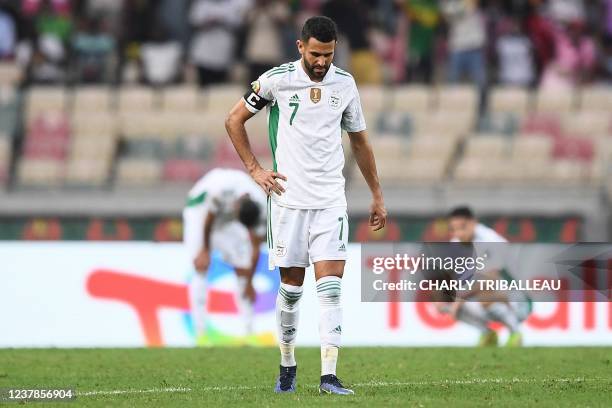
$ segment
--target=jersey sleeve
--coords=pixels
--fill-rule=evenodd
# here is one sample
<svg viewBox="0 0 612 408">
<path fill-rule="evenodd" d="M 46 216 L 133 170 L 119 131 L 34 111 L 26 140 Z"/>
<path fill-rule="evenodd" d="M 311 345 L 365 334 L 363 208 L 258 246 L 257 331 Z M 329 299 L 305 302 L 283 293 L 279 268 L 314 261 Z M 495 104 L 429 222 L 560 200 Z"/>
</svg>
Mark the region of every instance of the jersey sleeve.
<svg viewBox="0 0 612 408">
<path fill-rule="evenodd" d="M 353 86 L 352 98 L 344 111 L 342 116 L 341 127 L 348 132 L 357 132 L 362 131 L 366 129 L 366 124 L 364 116 L 358 91 L 355 83 L 353 81 L 352 88 Z"/>
<path fill-rule="evenodd" d="M 250 88 L 243 97 L 245 104 L 245 106 L 251 113 L 256 114 L 274 100 L 276 91 L 275 88 L 275 81 L 272 79 L 267 77 L 264 72 L 256 81 L 252 82 Z"/>
</svg>

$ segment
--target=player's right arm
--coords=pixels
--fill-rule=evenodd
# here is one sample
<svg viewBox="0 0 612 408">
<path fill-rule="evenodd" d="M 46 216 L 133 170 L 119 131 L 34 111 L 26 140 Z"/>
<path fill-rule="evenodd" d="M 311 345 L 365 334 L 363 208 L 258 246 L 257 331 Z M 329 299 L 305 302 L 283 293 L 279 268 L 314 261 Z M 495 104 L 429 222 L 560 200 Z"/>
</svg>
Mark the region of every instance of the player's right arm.
<svg viewBox="0 0 612 408">
<path fill-rule="evenodd" d="M 264 191 L 268 196 L 273 192 L 281 196 L 285 189 L 276 181 L 277 177 L 286 181 L 286 177 L 274 171 L 263 169 L 253 153 L 249 141 L 245 126 L 246 121 L 248 120 L 267 105 L 273 99 L 271 90 L 269 84 L 265 88 L 260 84 L 264 84 L 263 75 L 261 79 L 254 82 L 252 87 L 241 100 L 237 102 L 230 112 L 225 122 L 225 126 L 232 143 L 250 175 L 253 179 Z"/>
</svg>

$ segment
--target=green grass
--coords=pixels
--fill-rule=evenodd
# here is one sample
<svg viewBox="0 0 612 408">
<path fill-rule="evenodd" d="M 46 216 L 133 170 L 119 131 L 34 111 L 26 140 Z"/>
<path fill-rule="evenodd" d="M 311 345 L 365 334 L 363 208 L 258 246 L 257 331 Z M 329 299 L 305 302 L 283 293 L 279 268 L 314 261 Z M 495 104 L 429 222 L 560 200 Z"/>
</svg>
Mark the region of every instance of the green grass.
<svg viewBox="0 0 612 408">
<path fill-rule="evenodd" d="M 465 407 L 484 406 L 509 407 L 612 406 L 612 348 L 536 348 L 514 349 L 414 348 L 346 348 L 341 350 L 338 373 L 347 385 L 353 385 L 356 395 L 348 397 L 319 396 L 317 390 L 319 375 L 319 350 L 314 348 L 298 349 L 298 392 L 292 395 L 275 395 L 272 391 L 279 361 L 277 349 L 229 348 L 194 349 L 82 349 L 0 350 L 0 387 L 74 387 L 79 394 L 95 391 L 131 390 L 120 394 L 80 395 L 74 404 L 46 404 L 42 406 L 113 406 L 183 407 L 187 406 L 214 407 L 245 405 L 268 406 L 328 406 L 332 403 L 353 406 Z M 187 389 L 180 392 L 162 391 L 176 386 Z"/>
</svg>

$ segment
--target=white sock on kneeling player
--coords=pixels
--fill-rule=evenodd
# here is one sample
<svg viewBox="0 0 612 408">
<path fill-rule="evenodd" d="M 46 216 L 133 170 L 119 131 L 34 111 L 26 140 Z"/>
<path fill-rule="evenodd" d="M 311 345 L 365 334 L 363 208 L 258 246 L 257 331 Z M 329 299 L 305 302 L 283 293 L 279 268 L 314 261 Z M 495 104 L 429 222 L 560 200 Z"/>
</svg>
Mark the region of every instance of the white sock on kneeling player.
<svg viewBox="0 0 612 408">
<path fill-rule="evenodd" d="M 248 282 L 248 278 L 244 276 L 237 276 L 237 286 L 238 290 L 237 297 L 237 303 L 239 311 L 241 317 L 244 321 L 245 327 L 245 335 L 248 335 L 252 333 L 252 326 L 254 310 L 253 304 L 244 294 L 244 292 Z"/>
<path fill-rule="evenodd" d="M 319 279 L 316 285 L 320 308 L 320 318 L 319 327 L 321 342 L 321 375 L 336 374 L 336 366 L 341 339 L 342 323 L 342 310 L 340 301 L 341 297 L 341 278 L 334 276 L 327 276 Z"/>
<path fill-rule="evenodd" d="M 487 309 L 487 312 L 490 318 L 494 320 L 498 321 L 505 325 L 511 332 L 518 332 L 520 323 L 518 318 L 515 312 L 508 304 L 500 302 L 491 304 Z"/>
<path fill-rule="evenodd" d="M 457 320 L 461 321 L 478 329 L 482 333 L 483 333 L 489 330 L 488 326 L 489 320 L 486 309 L 478 302 L 464 302 L 461 306 L 456 316 Z"/>
<path fill-rule="evenodd" d="M 296 365 L 294 350 L 295 339 L 297 334 L 297 330 L 299 318 L 299 301 L 302 295 L 303 290 L 303 286 L 295 286 L 281 283 L 277 297 L 276 304 L 276 318 L 278 334 L 279 346 L 281 354 L 281 366 L 290 367 Z"/>
<path fill-rule="evenodd" d="M 191 315 L 197 337 L 206 333 L 206 301 L 207 279 L 206 275 L 201 273 L 196 272 L 192 278 L 189 287 Z"/>
</svg>

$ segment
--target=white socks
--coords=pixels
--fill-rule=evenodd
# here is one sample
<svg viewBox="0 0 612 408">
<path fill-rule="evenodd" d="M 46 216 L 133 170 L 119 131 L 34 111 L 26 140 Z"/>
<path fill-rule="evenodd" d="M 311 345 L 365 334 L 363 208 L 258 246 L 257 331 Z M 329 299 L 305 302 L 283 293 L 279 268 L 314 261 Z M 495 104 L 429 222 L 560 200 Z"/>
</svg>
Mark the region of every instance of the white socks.
<svg viewBox="0 0 612 408">
<path fill-rule="evenodd" d="M 478 302 L 464 302 L 461 306 L 457 314 L 457 320 L 461 321 L 476 328 L 483 333 L 489 330 L 488 325 L 489 321 L 489 317 L 485 308 Z"/>
<path fill-rule="evenodd" d="M 237 296 L 237 303 L 238 309 L 240 316 L 244 319 L 245 329 L 245 335 L 248 335 L 252 333 L 252 326 L 254 311 L 253 303 L 245 296 L 244 297 L 244 292 L 248 282 L 248 278 L 243 276 L 237 276 L 237 287 L 238 291 Z"/>
<path fill-rule="evenodd" d="M 319 279 L 316 284 L 317 292 L 320 308 L 320 318 L 319 327 L 321 342 L 321 375 L 336 374 L 336 364 L 338 356 L 338 349 L 340 346 L 342 327 L 342 310 L 340 302 L 341 292 L 341 278 L 334 276 L 326 276 Z"/>
<path fill-rule="evenodd" d="M 189 286 L 189 291 L 191 312 L 194 326 L 196 332 L 196 336 L 204 335 L 206 332 L 206 301 L 207 279 L 206 275 L 201 273 L 195 273 L 193 276 Z"/>
<path fill-rule="evenodd" d="M 287 367 L 296 366 L 294 351 L 294 347 L 298 324 L 299 312 L 299 301 L 302 295 L 303 290 L 302 286 L 295 286 L 281 283 L 276 303 L 276 317 L 278 333 L 279 345 L 281 353 L 281 366 Z"/>
<path fill-rule="evenodd" d="M 487 309 L 487 312 L 490 318 L 494 320 L 498 321 L 502 323 L 513 333 L 519 331 L 519 326 L 520 322 L 515 313 L 515 312 L 508 304 L 500 302 L 491 304 Z"/>
</svg>

